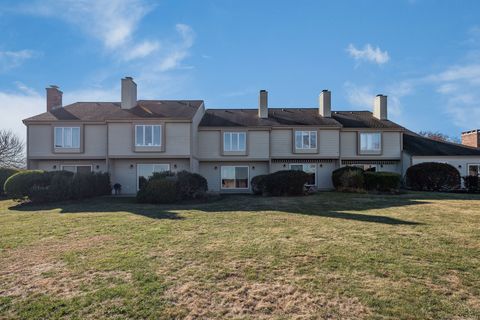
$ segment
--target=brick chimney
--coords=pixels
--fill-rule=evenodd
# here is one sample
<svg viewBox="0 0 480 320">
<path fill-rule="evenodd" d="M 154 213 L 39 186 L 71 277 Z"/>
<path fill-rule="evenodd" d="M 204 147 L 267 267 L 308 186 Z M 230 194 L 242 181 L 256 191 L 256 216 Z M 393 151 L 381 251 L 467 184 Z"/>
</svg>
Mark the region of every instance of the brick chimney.
<svg viewBox="0 0 480 320">
<path fill-rule="evenodd" d="M 59 87 L 55 85 L 49 85 L 51 86 L 46 88 L 46 96 L 47 112 L 49 112 L 53 110 L 54 109 L 63 107 L 62 106 L 62 98 L 63 92 L 59 90 Z"/>
<path fill-rule="evenodd" d="M 121 80 L 121 108 L 124 109 L 130 109 L 136 106 L 137 102 L 137 86 L 132 77 L 126 77 L 122 79 Z"/>
<path fill-rule="evenodd" d="M 388 119 L 387 106 L 387 97 L 386 95 L 378 94 L 375 98 L 374 103 L 373 116 L 378 119 L 381 120 L 386 120 Z"/>
<path fill-rule="evenodd" d="M 465 131 L 467 132 L 462 132 L 462 144 L 466 146 L 478 148 L 480 147 L 480 129 L 475 129 L 477 130 Z"/>
<path fill-rule="evenodd" d="M 331 92 L 328 90 L 322 90 L 322 91 L 319 96 L 319 114 L 324 117 L 331 117 Z"/>
<path fill-rule="evenodd" d="M 265 90 L 260 90 L 259 95 L 259 102 L 258 117 L 261 118 L 268 118 L 268 92 Z"/>
</svg>

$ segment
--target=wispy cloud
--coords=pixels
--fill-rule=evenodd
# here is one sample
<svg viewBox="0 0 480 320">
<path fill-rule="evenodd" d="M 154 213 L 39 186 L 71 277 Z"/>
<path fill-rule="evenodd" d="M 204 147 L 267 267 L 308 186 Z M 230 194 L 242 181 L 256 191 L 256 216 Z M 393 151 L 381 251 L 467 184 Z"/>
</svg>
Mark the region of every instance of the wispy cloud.
<svg viewBox="0 0 480 320">
<path fill-rule="evenodd" d="M 132 36 L 141 20 L 152 8 L 143 1 L 139 0 L 98 0 L 94 1 L 86 0 L 42 0 L 35 2 L 20 6 L 19 9 L 25 13 L 37 15 L 59 18 L 77 27 L 87 34 L 101 41 L 105 47 L 111 50 L 117 49 L 132 40 Z"/>
<path fill-rule="evenodd" d="M 348 44 L 350 45 L 346 49 L 350 56 L 354 58 L 357 62 L 364 61 L 374 63 L 381 65 L 386 63 L 391 59 L 387 51 L 383 51 L 377 46 L 375 49 L 371 44 L 366 44 L 362 50 L 357 48 L 352 44 Z"/>
<path fill-rule="evenodd" d="M 26 134 L 26 130 L 21 120 L 30 117 L 30 116 L 44 112 L 46 108 L 45 103 L 45 99 L 37 92 L 22 83 L 18 82 L 16 84 L 17 89 L 11 92 L 0 91 L 0 114 L 3 114 L 0 118 L 0 128 L 4 129 L 11 130 L 19 136 L 25 141 Z"/>
<path fill-rule="evenodd" d="M 36 52 L 32 50 L 20 50 L 18 51 L 0 51 L 0 72 L 4 72 L 10 70 L 19 66 L 36 55 Z"/>
<path fill-rule="evenodd" d="M 127 63 L 142 62 L 142 66 L 151 71 L 163 72 L 180 67 L 182 62 L 189 54 L 189 50 L 194 42 L 194 30 L 188 25 L 179 23 L 175 27 L 180 41 L 169 41 L 149 30 L 149 39 L 139 39 L 137 30 L 145 16 L 155 8 L 152 4 L 143 0 L 98 0 L 94 1 L 86 0 L 42 0 L 32 4 L 20 6 L 19 11 L 28 14 L 62 19 L 87 35 L 101 42 L 104 50 L 119 62 Z"/>
<path fill-rule="evenodd" d="M 408 81 L 405 81 L 393 84 L 384 87 L 380 92 L 374 92 L 372 85 L 358 85 L 347 81 L 344 85 L 347 101 L 353 106 L 357 108 L 362 108 L 368 110 L 372 110 L 376 94 L 382 93 L 388 95 L 388 109 L 389 115 L 395 118 L 399 118 L 401 116 L 404 107 L 401 101 L 403 97 L 410 95 L 413 91 L 412 83 Z"/>
<path fill-rule="evenodd" d="M 143 58 L 148 56 L 156 51 L 160 48 L 160 43 L 157 41 L 149 41 L 147 40 L 140 43 L 129 50 L 123 56 L 126 61 L 129 61 L 134 59 Z"/>
<path fill-rule="evenodd" d="M 423 80 L 426 84 L 430 84 L 434 86 L 436 91 L 441 95 L 444 102 L 445 113 L 450 117 L 455 125 L 463 129 L 471 129 L 480 127 L 480 61 L 473 61 L 460 65 L 451 66 L 440 72 L 426 76 Z"/>
</svg>

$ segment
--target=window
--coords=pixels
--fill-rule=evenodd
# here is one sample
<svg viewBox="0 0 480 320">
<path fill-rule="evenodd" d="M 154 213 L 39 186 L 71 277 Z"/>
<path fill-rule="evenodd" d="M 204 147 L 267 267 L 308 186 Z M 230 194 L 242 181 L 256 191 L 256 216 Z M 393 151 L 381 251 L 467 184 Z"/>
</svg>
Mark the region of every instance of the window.
<svg viewBox="0 0 480 320">
<path fill-rule="evenodd" d="M 249 189 L 249 168 L 246 166 L 221 166 L 221 189 Z"/>
<path fill-rule="evenodd" d="M 468 174 L 471 176 L 480 176 L 480 164 L 469 164 L 468 167 Z"/>
<path fill-rule="evenodd" d="M 246 151 L 246 133 L 244 132 L 225 132 L 224 135 L 224 151 L 229 152 L 237 152 Z"/>
<path fill-rule="evenodd" d="M 316 185 L 316 164 L 289 164 L 290 170 L 295 170 L 302 171 L 308 174 L 309 174 L 309 179 L 306 185 L 308 186 L 312 186 Z"/>
<path fill-rule="evenodd" d="M 295 148 L 298 149 L 316 149 L 317 147 L 317 132 L 315 131 L 295 131 Z"/>
<path fill-rule="evenodd" d="M 154 172 L 162 172 L 169 171 L 170 169 L 170 165 L 168 164 L 137 164 L 137 189 L 141 188 L 148 178 L 152 176 Z"/>
<path fill-rule="evenodd" d="M 80 127 L 55 127 L 54 136 L 55 148 L 80 148 Z"/>
<path fill-rule="evenodd" d="M 76 173 L 88 173 L 92 172 L 92 166 L 90 165 L 65 165 L 61 167 L 62 169 L 62 170 L 71 172 Z"/>
<path fill-rule="evenodd" d="M 136 135 L 135 140 L 135 146 L 145 147 L 156 146 L 161 146 L 161 125 L 136 125 L 135 128 Z"/>
<path fill-rule="evenodd" d="M 381 150 L 381 133 L 360 133 L 360 151 L 363 152 L 380 152 Z"/>
</svg>

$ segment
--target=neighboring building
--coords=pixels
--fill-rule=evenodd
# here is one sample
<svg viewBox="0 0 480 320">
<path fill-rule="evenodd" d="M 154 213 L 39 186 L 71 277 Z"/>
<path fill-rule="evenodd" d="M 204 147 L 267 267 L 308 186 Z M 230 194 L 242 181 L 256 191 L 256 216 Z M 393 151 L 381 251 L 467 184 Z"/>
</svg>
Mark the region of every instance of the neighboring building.
<svg viewBox="0 0 480 320">
<path fill-rule="evenodd" d="M 403 173 L 409 165 L 428 159 L 435 161 L 453 161 L 456 166 L 463 166 L 462 175 L 476 163 L 480 163 L 480 149 L 436 142 L 440 146 L 447 145 L 452 148 L 438 147 L 445 155 L 432 150 L 427 157 L 418 153 L 412 146 L 411 139 L 421 139 L 427 146 L 432 140 L 414 135 L 388 119 L 386 95 L 375 96 L 373 111 L 331 111 L 331 93 L 325 90 L 320 93 L 318 108 L 268 108 L 268 93 L 264 90 L 260 91 L 258 109 L 206 109 L 202 100 L 137 100 L 137 89 L 132 77 L 122 79 L 121 102 L 79 102 L 62 107 L 62 93 L 56 85 L 47 88 L 47 112 L 24 120 L 27 127 L 27 161 L 29 169 L 84 171 L 109 171 L 113 183 L 121 183 L 123 193 L 133 194 L 138 190 L 139 180 L 157 171 L 176 171 L 187 170 L 199 173 L 206 177 L 211 192 L 250 192 L 250 181 L 254 176 L 287 169 L 302 170 L 311 174 L 310 184 L 320 189 L 331 189 L 331 172 L 340 166 L 353 165 L 376 170 Z M 451 153 L 453 146 L 464 151 Z"/>
<path fill-rule="evenodd" d="M 461 176 L 472 175 L 480 175 L 480 149 L 463 145 L 447 142 L 433 140 L 411 132 L 405 132 L 404 137 L 403 171 L 402 172 L 404 175 L 409 166 L 425 162 L 436 162 L 447 163 L 455 167 L 460 172 Z"/>
</svg>

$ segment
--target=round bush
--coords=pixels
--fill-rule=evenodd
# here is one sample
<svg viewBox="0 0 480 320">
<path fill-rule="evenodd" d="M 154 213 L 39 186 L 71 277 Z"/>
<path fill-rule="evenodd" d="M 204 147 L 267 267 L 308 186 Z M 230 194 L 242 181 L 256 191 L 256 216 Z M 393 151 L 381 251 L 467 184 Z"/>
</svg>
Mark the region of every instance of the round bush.
<svg viewBox="0 0 480 320">
<path fill-rule="evenodd" d="M 207 181 L 204 177 L 199 174 L 195 173 L 191 173 L 186 171 L 181 171 L 176 174 L 177 192 L 180 199 L 196 199 L 204 197 L 205 193 L 206 193 L 208 188 Z"/>
<path fill-rule="evenodd" d="M 417 164 L 408 168 L 406 172 L 406 183 L 407 187 L 413 190 L 424 191 L 447 191 L 459 189 L 461 180 L 460 174 L 456 168 L 448 164 L 432 162 L 423 163 Z"/>
<path fill-rule="evenodd" d="M 401 179 L 401 175 L 396 173 L 390 172 L 368 172 L 367 170 L 364 174 L 365 187 L 368 191 L 389 192 L 396 192 L 400 189 Z"/>
<path fill-rule="evenodd" d="M 1 196 L 4 192 L 4 188 L 3 188 L 6 181 L 9 177 L 18 172 L 20 171 L 16 169 L 6 168 L 0 168 L 0 194 Z"/>
<path fill-rule="evenodd" d="M 357 191 L 365 189 L 364 172 L 362 168 L 351 166 L 347 166 L 334 170 L 332 173 L 332 182 L 335 189 L 339 191 Z"/>
<path fill-rule="evenodd" d="M 50 172 L 45 172 L 43 173 L 46 184 L 44 185 L 35 185 L 30 192 L 29 196 L 28 196 L 31 201 L 40 203 L 43 202 L 49 202 L 67 200 L 71 198 L 72 192 L 72 180 L 74 175 L 72 172 L 64 171 L 54 171 Z"/>
<path fill-rule="evenodd" d="M 264 189 L 263 194 L 270 196 L 292 196 L 303 195 L 305 192 L 305 185 L 309 179 L 309 174 L 302 171 L 292 170 L 286 170 L 284 171 L 279 171 L 268 175 L 263 178 Z"/>
<path fill-rule="evenodd" d="M 259 195 L 263 194 L 264 190 L 265 182 L 264 184 L 265 178 L 269 175 L 260 175 L 253 177 L 251 180 L 251 185 L 252 191 L 255 195 Z"/>
<path fill-rule="evenodd" d="M 48 186 L 50 177 L 49 175 L 44 174 L 44 171 L 40 170 L 26 170 L 17 173 L 9 177 L 6 181 L 4 185 L 4 189 L 6 194 L 10 197 L 14 199 L 22 199 L 30 196 L 34 188 L 40 188 Z"/>
<path fill-rule="evenodd" d="M 467 176 L 463 177 L 464 184 L 464 188 L 470 193 L 476 193 L 480 192 L 480 181 L 479 177 L 475 175 L 476 176 L 471 175 L 473 176 Z"/>
</svg>

